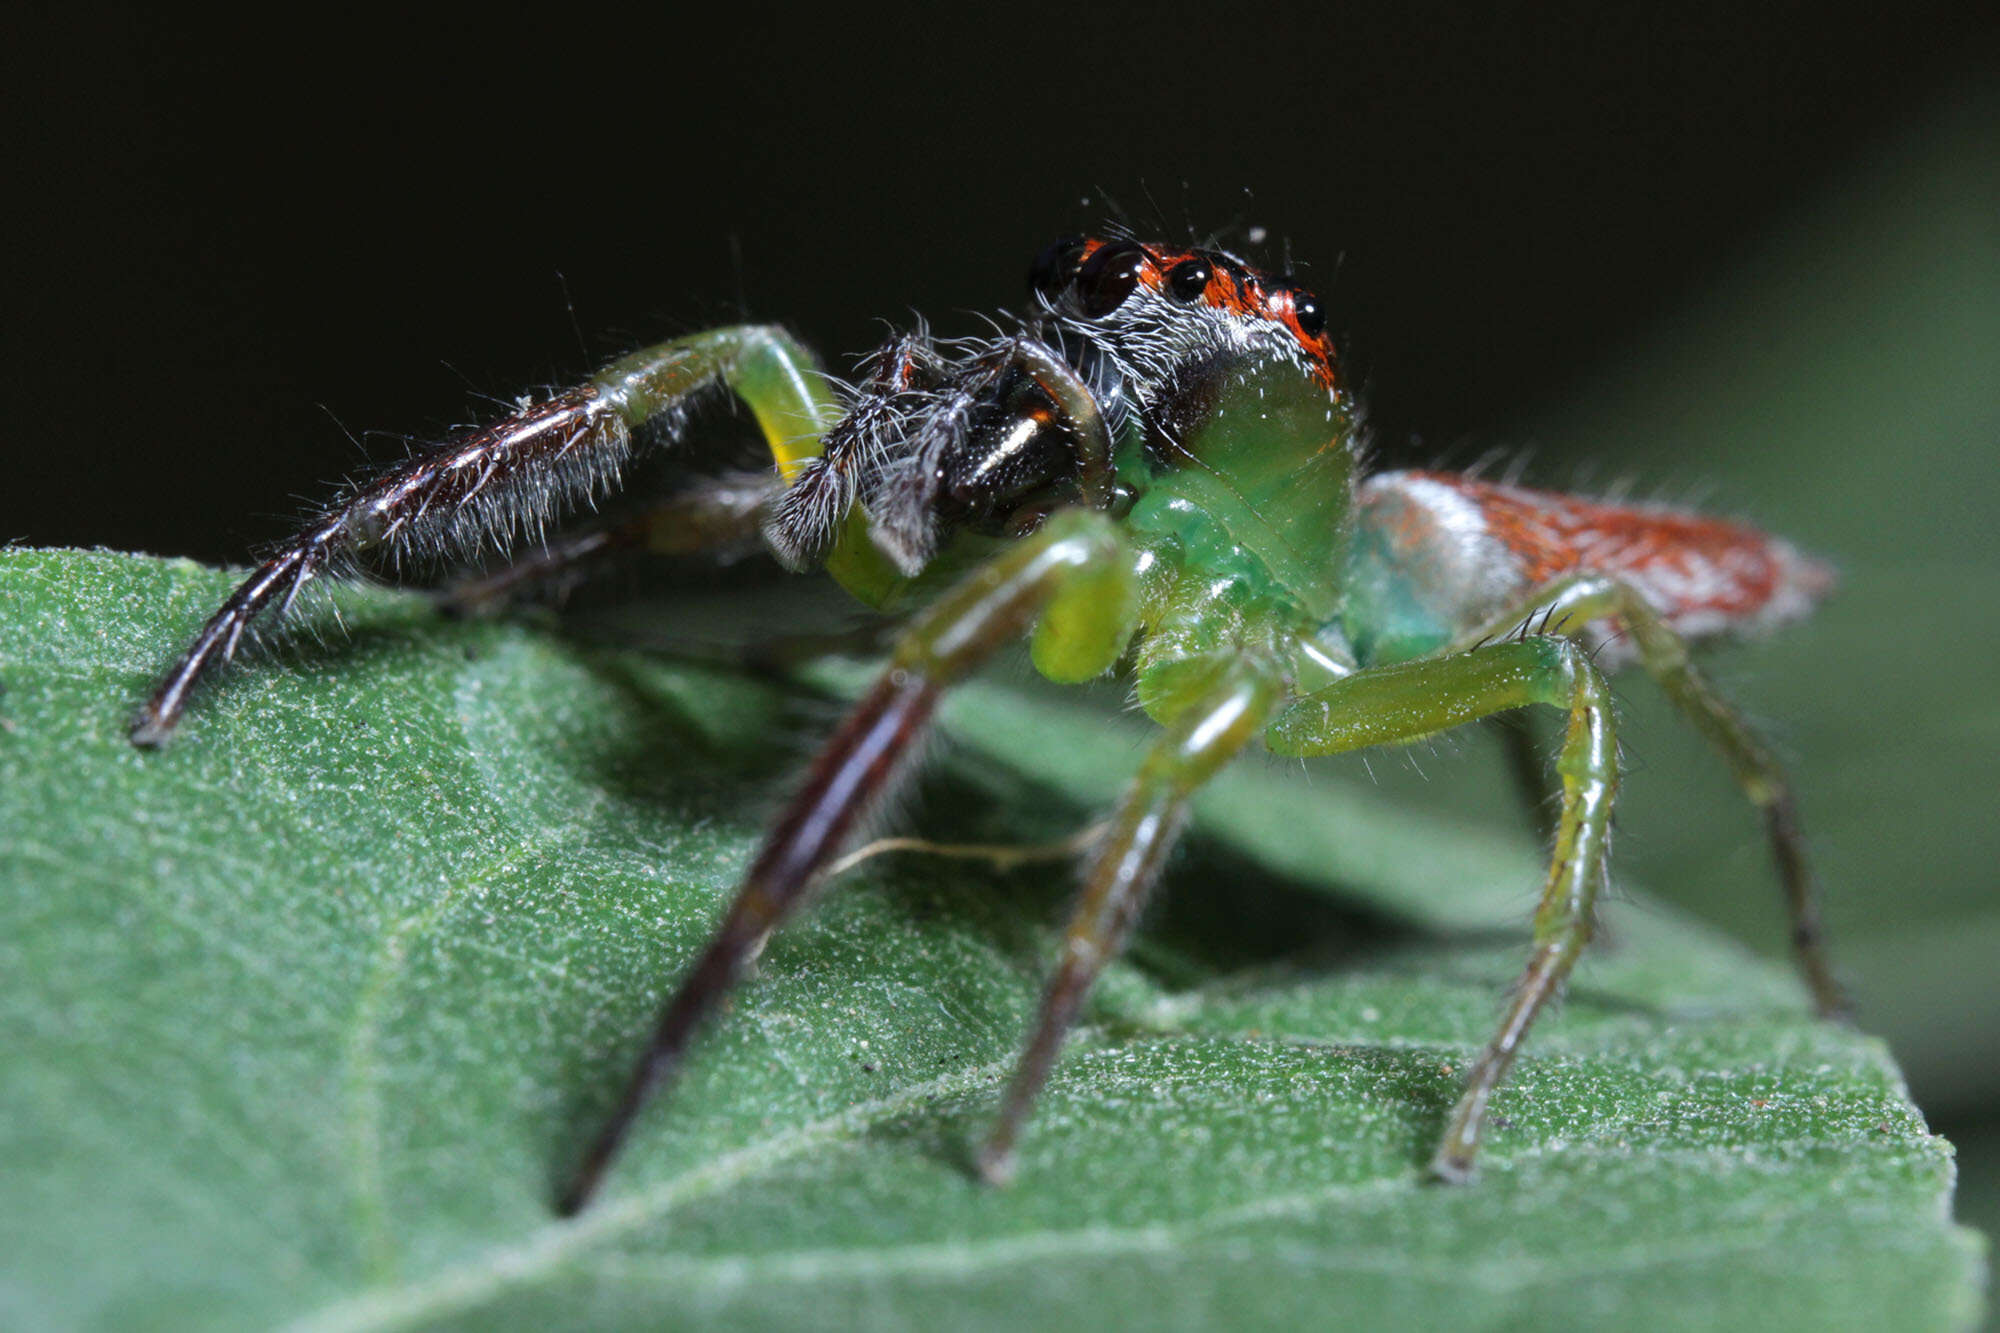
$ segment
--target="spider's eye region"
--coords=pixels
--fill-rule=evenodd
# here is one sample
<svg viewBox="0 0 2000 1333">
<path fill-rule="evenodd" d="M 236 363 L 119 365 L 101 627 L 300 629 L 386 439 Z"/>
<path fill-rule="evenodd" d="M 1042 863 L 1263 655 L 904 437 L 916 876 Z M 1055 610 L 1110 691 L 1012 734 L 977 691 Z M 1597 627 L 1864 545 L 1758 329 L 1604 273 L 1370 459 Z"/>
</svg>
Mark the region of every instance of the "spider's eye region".
<svg viewBox="0 0 2000 1333">
<path fill-rule="evenodd" d="M 1138 285 L 1140 273 L 1149 259 L 1143 246 L 1131 241 L 1118 241 L 1103 245 L 1086 260 L 1077 272 L 1075 286 L 1079 309 L 1086 318 L 1096 318 L 1107 315 L 1124 303 Z"/>
<path fill-rule="evenodd" d="M 1308 291 L 1296 290 L 1293 295 L 1293 311 L 1294 319 L 1299 330 L 1309 337 L 1317 338 L 1323 334 L 1326 326 L 1326 313 L 1318 298 Z"/>
<path fill-rule="evenodd" d="M 1051 302 L 1057 298 L 1075 276 L 1079 259 L 1085 243 L 1082 237 L 1069 236 L 1058 240 L 1043 250 L 1034 262 L 1029 272 L 1029 284 L 1032 290 Z"/>
<path fill-rule="evenodd" d="M 1213 271 L 1208 261 L 1198 258 L 1192 258 L 1183 261 L 1172 268 L 1166 276 L 1166 288 L 1170 295 L 1183 302 L 1191 302 L 1202 297 L 1212 276 Z"/>
</svg>

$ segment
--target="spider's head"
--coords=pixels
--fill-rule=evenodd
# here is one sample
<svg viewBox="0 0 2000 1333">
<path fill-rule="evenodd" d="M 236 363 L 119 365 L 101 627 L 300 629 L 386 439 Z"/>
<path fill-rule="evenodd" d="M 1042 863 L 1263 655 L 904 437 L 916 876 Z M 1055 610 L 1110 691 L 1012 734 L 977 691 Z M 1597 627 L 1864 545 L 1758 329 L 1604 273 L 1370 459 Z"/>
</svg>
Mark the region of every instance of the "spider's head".
<svg viewBox="0 0 2000 1333">
<path fill-rule="evenodd" d="M 1049 247 L 1030 274 L 1039 309 L 1016 336 L 939 344 L 922 331 L 891 340 L 868 362 L 841 421 L 826 435 L 823 455 L 804 466 L 766 520 L 766 538 L 779 557 L 797 568 L 822 557 L 848 513 L 858 503 L 875 546 L 906 576 L 919 572 L 953 530 L 1004 535 L 1026 531 L 1061 504 L 1113 508 L 1131 489 L 1113 473 L 1119 445 L 1133 425 L 1143 426 L 1149 450 L 1158 441 L 1179 442 L 1226 395 L 1243 387 L 1315 399 L 1326 421 L 1338 395 L 1333 351 L 1318 298 L 1291 280 L 1259 272 L 1227 251 L 1145 246 L 1131 239 L 1078 238 Z"/>
<path fill-rule="evenodd" d="M 1075 335 L 1133 376 L 1158 384 L 1191 362 L 1282 358 L 1331 392 L 1336 382 L 1335 352 L 1327 332 L 1325 309 L 1316 295 L 1288 278 L 1264 273 L 1220 249 L 1175 249 L 1124 238 L 1073 237 L 1057 241 L 1040 255 L 1029 273 L 1030 288 L 1049 319 L 1062 331 Z M 1149 385 L 1132 385 L 1142 403 Z"/>
</svg>

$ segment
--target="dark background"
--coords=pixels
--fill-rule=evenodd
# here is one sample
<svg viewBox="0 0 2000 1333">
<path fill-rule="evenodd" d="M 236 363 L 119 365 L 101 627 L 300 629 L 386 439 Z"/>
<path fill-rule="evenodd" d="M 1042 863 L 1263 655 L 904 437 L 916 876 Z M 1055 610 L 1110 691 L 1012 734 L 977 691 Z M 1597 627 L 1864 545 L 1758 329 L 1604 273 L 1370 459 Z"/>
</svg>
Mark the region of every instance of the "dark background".
<svg viewBox="0 0 2000 1333">
<path fill-rule="evenodd" d="M 615 351 L 742 314 L 788 322 L 839 364 L 918 308 L 948 331 L 1020 300 L 1027 262 L 1053 236 L 1120 214 L 1164 237 L 1262 225 L 1323 291 L 1389 461 L 1471 458 L 1552 399 L 1733 257 L 1791 204 L 1992 53 L 1991 7 L 1923 3 L 1844 13 L 1820 4 L 1551 9 L 1334 5 L 1287 23 L 1196 7 L 1036 12 L 1001 6 L 815 22 L 740 6 L 691 27 L 553 12 L 532 30 L 493 21 L 191 26 L 180 16 L 84 13 L 15 35 L 10 60 L 7 348 L 7 479 L 0 487 L 0 538 L 240 560 L 361 459 L 342 431 L 427 435 L 491 409 L 477 397 L 575 377 Z"/>
<path fill-rule="evenodd" d="M 1052 237 L 1115 217 L 1170 240 L 1262 226 L 1322 291 L 1386 463 L 1468 462 L 1490 448 L 1534 451 L 1530 479 L 1556 485 L 1621 475 L 1702 486 L 1834 554 L 1848 584 L 1815 625 L 1762 654 L 1747 697 L 1793 725 L 1838 944 L 1936 1123 L 1962 1145 L 1967 1217 L 2000 1227 L 2000 1014 L 1985 940 L 2000 946 L 1989 843 L 1999 646 L 1991 490 L 2000 262 L 1994 6 L 1917 3 L 1866 9 L 1800 4 L 1485 9 L 1331 5 L 1285 22 L 1220 7 L 1038 12 L 999 6 L 817 21 L 739 5 L 679 27 L 663 6 L 643 21 L 553 9 L 531 29 L 480 15 L 426 29 L 294 13 L 279 27 L 78 11 L 39 26 L 11 20 L 0 83 L 7 105 L 5 401 L 0 541 L 111 546 L 239 562 L 365 456 L 388 457 L 531 386 L 574 379 L 619 350 L 744 315 L 785 321 L 840 365 L 918 309 L 949 333 L 1020 301 L 1028 261 Z M 1766 871 L 1733 792 L 1631 688 L 1634 794 L 1621 825 L 1621 864 L 1765 949 L 1779 942 Z M 1679 385 L 1656 350 L 1690 329 L 1720 329 L 1731 350 L 1687 378 L 1687 402 L 1737 392 L 1748 437 L 1704 450 L 1674 432 Z M 1579 402 L 1646 375 L 1655 408 L 1617 438 L 1554 426 Z M 1789 396 L 1789 453 L 1765 456 L 1759 414 Z M 1815 401 L 1852 430 L 1817 468 Z M 1721 315 L 1690 316 L 1714 290 L 1736 290 Z"/>
</svg>

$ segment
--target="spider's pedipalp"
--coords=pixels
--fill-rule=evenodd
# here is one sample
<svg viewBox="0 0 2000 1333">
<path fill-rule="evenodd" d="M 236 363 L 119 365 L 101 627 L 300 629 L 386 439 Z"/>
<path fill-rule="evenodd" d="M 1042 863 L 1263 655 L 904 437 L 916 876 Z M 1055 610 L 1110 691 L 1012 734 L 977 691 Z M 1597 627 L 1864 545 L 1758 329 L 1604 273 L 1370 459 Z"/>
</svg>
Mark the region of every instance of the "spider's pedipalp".
<svg viewBox="0 0 2000 1333">
<path fill-rule="evenodd" d="M 955 528 L 1017 534 L 1063 502 L 1108 509 L 1113 495 L 1111 431 L 1091 387 L 1059 350 L 1028 331 L 938 343 L 922 329 L 891 340 L 864 362 L 869 374 L 853 394 L 843 418 L 826 434 L 823 456 L 804 465 L 771 508 L 766 524 L 766 541 L 784 564 L 801 569 L 828 553 L 855 503 L 860 505 L 872 544 L 905 578 L 917 576 Z"/>
<path fill-rule="evenodd" d="M 877 546 L 908 577 L 920 572 L 936 549 L 938 538 L 938 499 L 946 458 L 961 452 L 972 428 L 974 412 L 991 388 L 992 372 L 983 366 L 960 376 L 956 382 L 941 390 L 919 419 L 915 431 L 904 436 L 896 453 L 882 460 L 863 492 L 863 503 L 871 521 L 871 534 Z"/>
<path fill-rule="evenodd" d="M 824 457 L 807 461 L 789 487 L 772 504 L 764 526 L 765 542 L 782 565 L 794 571 L 804 571 L 825 555 L 855 499 L 855 485 L 852 473 Z"/>
<path fill-rule="evenodd" d="M 867 376 L 847 394 L 847 410 L 825 437 L 822 456 L 808 461 L 772 505 L 764 527 L 766 542 L 781 563 L 795 570 L 805 569 L 826 555 L 855 502 L 863 497 L 864 485 L 872 487 L 887 460 L 901 449 L 913 426 L 926 412 L 944 363 L 925 328 L 890 338 L 862 363 Z"/>
</svg>

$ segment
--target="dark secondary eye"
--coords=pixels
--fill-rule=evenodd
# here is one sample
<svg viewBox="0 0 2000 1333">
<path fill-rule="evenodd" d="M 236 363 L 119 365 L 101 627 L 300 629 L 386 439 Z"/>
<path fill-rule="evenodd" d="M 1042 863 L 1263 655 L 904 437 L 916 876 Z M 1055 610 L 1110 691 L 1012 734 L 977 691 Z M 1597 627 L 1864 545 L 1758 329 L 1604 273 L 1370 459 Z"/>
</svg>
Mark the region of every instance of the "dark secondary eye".
<svg viewBox="0 0 2000 1333">
<path fill-rule="evenodd" d="M 1299 329 L 1309 337 L 1317 338 L 1324 332 L 1326 321 L 1325 312 L 1317 297 L 1305 290 L 1297 290 L 1293 297 L 1294 318 Z"/>
<path fill-rule="evenodd" d="M 1079 269 L 1076 280 L 1076 290 L 1081 313 L 1088 318 L 1101 317 L 1118 308 L 1137 286 L 1140 271 L 1147 260 L 1145 249 L 1133 241 L 1118 241 L 1101 246 Z"/>
<path fill-rule="evenodd" d="M 1203 259 L 1195 258 L 1186 260 L 1175 266 L 1168 272 L 1166 286 L 1170 294 L 1181 301 L 1190 302 L 1201 298 L 1212 276 L 1212 267 Z"/>
<path fill-rule="evenodd" d="M 1029 273 L 1030 289 L 1052 302 L 1075 276 L 1078 258 L 1084 247 L 1083 237 L 1069 236 L 1058 240 L 1049 246 L 1037 257 Z"/>
</svg>

